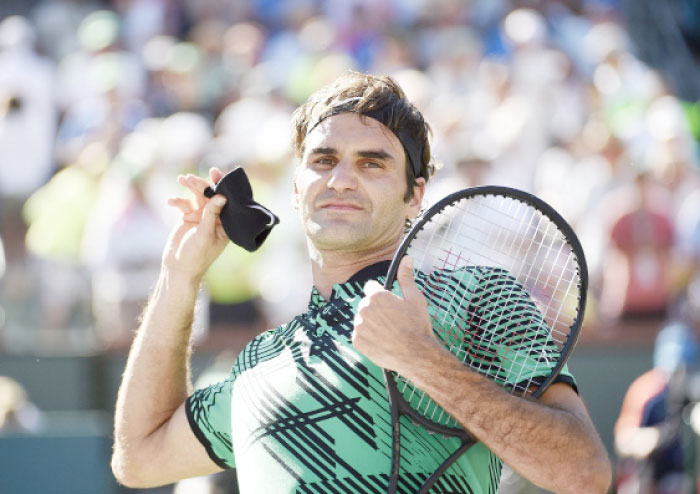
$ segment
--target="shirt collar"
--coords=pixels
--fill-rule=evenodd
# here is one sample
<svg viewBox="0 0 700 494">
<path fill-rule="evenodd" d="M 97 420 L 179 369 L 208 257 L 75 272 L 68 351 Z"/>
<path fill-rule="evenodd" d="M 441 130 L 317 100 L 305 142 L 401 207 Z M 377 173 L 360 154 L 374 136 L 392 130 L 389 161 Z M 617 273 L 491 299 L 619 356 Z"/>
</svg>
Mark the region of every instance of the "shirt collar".
<svg viewBox="0 0 700 494">
<path fill-rule="evenodd" d="M 344 282 L 334 285 L 331 298 L 332 300 L 337 292 L 337 288 L 351 284 L 358 284 L 363 285 L 370 280 L 375 280 L 381 277 L 386 277 L 391 261 L 386 260 L 372 264 L 361 269 Z M 309 310 L 321 306 L 328 301 L 320 294 L 315 286 L 313 286 L 308 306 Z"/>
</svg>

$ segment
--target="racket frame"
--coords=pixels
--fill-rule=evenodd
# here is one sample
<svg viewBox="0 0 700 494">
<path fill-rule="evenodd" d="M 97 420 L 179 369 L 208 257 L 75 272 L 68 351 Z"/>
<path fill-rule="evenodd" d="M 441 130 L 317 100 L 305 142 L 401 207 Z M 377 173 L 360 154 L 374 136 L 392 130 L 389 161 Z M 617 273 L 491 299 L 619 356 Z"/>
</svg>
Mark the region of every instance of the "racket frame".
<svg viewBox="0 0 700 494">
<path fill-rule="evenodd" d="M 408 250 L 412 241 L 424 227 L 430 221 L 441 211 L 450 205 L 465 199 L 476 196 L 501 196 L 515 199 L 528 204 L 548 217 L 559 229 L 573 252 L 578 263 L 579 275 L 579 286 L 578 309 L 576 317 L 570 327 L 570 332 L 561 350 L 562 356 L 550 374 L 527 398 L 535 400 L 540 397 L 562 370 L 574 348 L 581 328 L 585 311 L 588 283 L 588 273 L 584 252 L 579 240 L 574 231 L 565 219 L 552 207 L 537 196 L 521 190 L 504 186 L 489 185 L 468 188 L 449 194 L 424 211 L 415 222 L 401 243 L 390 265 L 384 286 L 385 290 L 391 290 L 396 278 L 400 262 Z M 389 481 L 389 494 L 396 494 L 400 464 L 400 414 L 406 414 L 415 422 L 431 432 L 462 439 L 462 443 L 421 486 L 418 494 L 425 494 L 436 480 L 468 449 L 478 441 L 462 429 L 444 426 L 435 423 L 416 412 L 398 390 L 394 372 L 384 369 L 385 383 L 391 409 L 392 431 L 392 464 Z"/>
</svg>

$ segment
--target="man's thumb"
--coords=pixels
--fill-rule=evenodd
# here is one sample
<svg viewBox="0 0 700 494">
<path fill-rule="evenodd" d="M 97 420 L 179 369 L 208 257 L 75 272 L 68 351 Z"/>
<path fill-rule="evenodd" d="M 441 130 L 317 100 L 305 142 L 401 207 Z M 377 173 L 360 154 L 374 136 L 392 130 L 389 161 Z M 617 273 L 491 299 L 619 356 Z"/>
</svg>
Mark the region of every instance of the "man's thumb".
<svg viewBox="0 0 700 494">
<path fill-rule="evenodd" d="M 399 265 L 397 273 L 397 278 L 404 300 L 413 300 L 424 299 L 423 295 L 415 283 L 413 272 L 413 258 L 410 256 L 404 256 Z"/>
<path fill-rule="evenodd" d="M 218 194 L 212 197 L 205 205 L 201 222 L 205 227 L 213 231 L 216 226 L 216 222 L 223 207 L 227 201 L 225 196 Z"/>
</svg>

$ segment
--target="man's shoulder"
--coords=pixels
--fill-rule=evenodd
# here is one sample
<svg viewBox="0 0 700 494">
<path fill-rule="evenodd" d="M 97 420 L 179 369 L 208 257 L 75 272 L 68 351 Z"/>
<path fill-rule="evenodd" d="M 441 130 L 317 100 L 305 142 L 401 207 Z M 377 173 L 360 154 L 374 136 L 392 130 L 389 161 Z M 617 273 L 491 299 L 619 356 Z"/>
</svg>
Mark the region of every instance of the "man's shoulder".
<svg viewBox="0 0 700 494">
<path fill-rule="evenodd" d="M 237 362 L 243 359 L 249 359 L 251 354 L 274 353 L 275 348 L 281 348 L 289 338 L 293 338 L 295 332 L 303 326 L 304 313 L 296 316 L 288 322 L 262 332 L 255 336 L 246 344 L 238 355 Z"/>
</svg>

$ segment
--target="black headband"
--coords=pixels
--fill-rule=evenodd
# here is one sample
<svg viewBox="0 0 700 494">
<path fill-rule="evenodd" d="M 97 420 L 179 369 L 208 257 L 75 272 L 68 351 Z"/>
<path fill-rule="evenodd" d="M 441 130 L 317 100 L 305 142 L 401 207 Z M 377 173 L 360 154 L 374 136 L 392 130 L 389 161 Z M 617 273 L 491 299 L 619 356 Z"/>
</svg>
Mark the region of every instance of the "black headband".
<svg viewBox="0 0 700 494">
<path fill-rule="evenodd" d="M 307 137 L 310 132 L 324 120 L 332 116 L 342 113 L 357 113 L 371 118 L 390 128 L 388 124 L 394 114 L 391 105 L 386 105 L 381 108 L 364 113 L 357 112 L 356 107 L 356 103 L 361 98 L 357 97 L 346 100 L 335 106 L 327 113 L 322 115 L 313 125 L 309 127 L 306 133 Z M 422 154 L 423 148 L 413 137 L 408 129 L 404 128 L 400 128 L 394 133 L 401 143 L 404 149 L 411 167 L 414 173 L 414 177 L 417 178 L 421 176 L 422 162 Z"/>
</svg>

